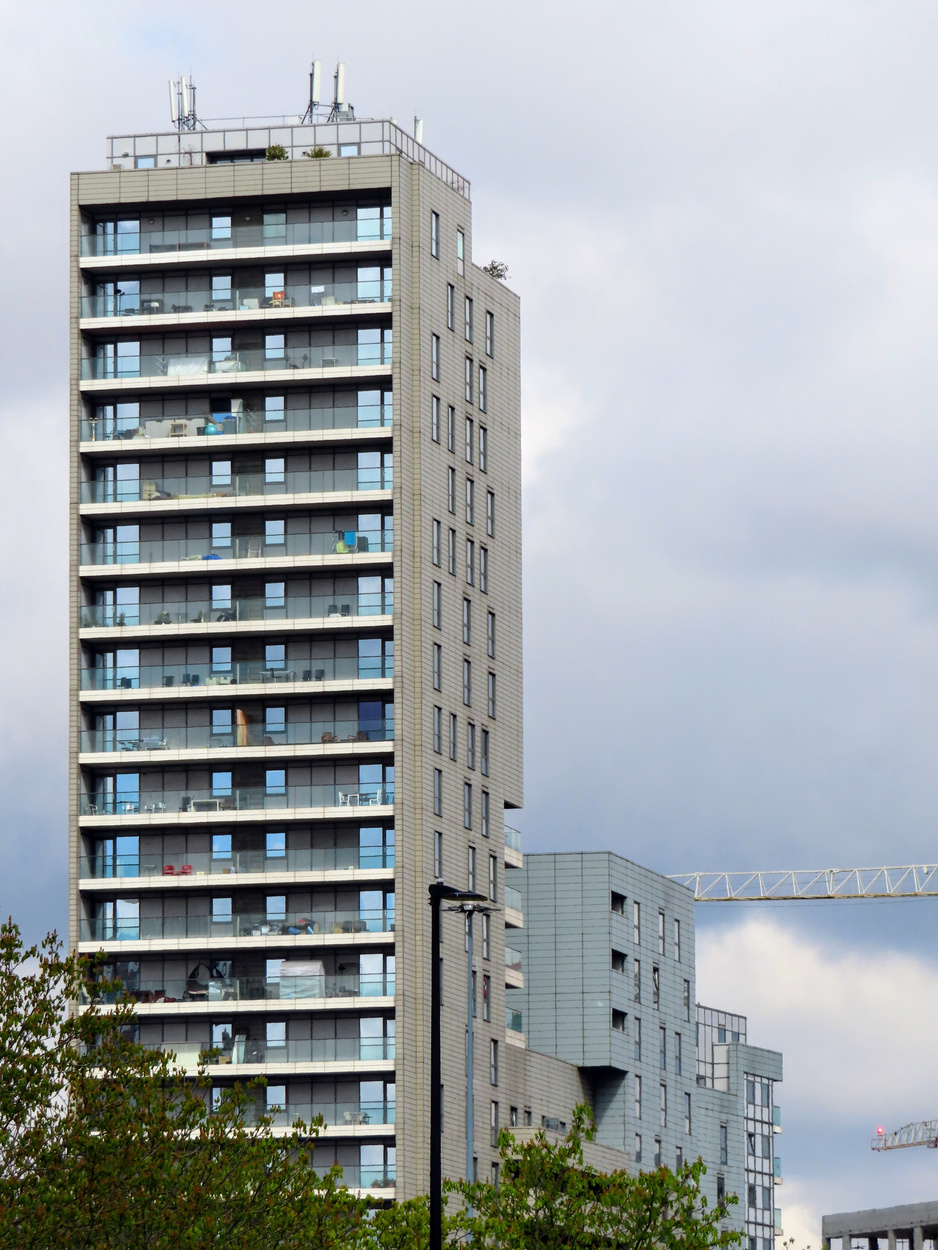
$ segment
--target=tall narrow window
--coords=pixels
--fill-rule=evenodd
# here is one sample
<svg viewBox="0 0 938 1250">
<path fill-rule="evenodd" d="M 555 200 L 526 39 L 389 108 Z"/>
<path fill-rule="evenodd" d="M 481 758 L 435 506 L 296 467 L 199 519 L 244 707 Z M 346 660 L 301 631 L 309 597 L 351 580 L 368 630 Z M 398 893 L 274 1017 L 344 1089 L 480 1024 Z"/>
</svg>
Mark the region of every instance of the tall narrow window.
<svg viewBox="0 0 938 1250">
<path fill-rule="evenodd" d="M 438 879 L 443 878 L 442 852 L 443 834 L 439 831 L 434 831 L 434 876 Z"/>
<path fill-rule="evenodd" d="M 719 1127 L 719 1155 L 720 1163 L 724 1165 L 728 1163 L 728 1125 L 722 1122 Z"/>
<path fill-rule="evenodd" d="M 439 397 L 435 395 L 431 397 L 431 439 L 439 444 L 440 438 L 441 402 Z"/>
<path fill-rule="evenodd" d="M 641 1003 L 641 965 L 639 960 L 633 960 L 633 1002 Z"/>
<path fill-rule="evenodd" d="M 464 782 L 464 828 L 468 830 L 472 829 L 472 785 L 468 782 Z"/>
<path fill-rule="evenodd" d="M 665 914 L 663 910 L 658 910 L 658 952 L 661 956 L 665 954 Z"/>
<path fill-rule="evenodd" d="M 465 235 L 463 231 L 458 229 L 456 233 L 456 253 L 457 273 L 462 276 L 465 271 Z"/>
<path fill-rule="evenodd" d="M 690 1021 L 691 998 L 690 991 L 690 984 L 689 980 L 683 980 L 683 1011 L 685 1021 Z"/>
<path fill-rule="evenodd" d="M 486 498 L 486 528 L 488 536 L 494 536 L 495 518 L 495 496 L 493 491 L 487 491 Z"/>
<path fill-rule="evenodd" d="M 660 969 L 657 965 L 653 965 L 652 970 L 652 1004 L 655 1009 L 658 1009 L 660 1005 Z"/>
<path fill-rule="evenodd" d="M 675 1031 L 673 1041 L 674 1065 L 674 1074 L 680 1076 L 682 1073 L 682 1035 Z"/>
<path fill-rule="evenodd" d="M 489 901 L 498 902 L 498 878 L 497 869 L 498 863 L 497 858 L 494 854 L 490 854 L 489 861 L 488 893 Z"/>
<path fill-rule="evenodd" d="M 467 477 L 465 484 L 465 495 L 466 523 L 470 525 L 474 525 L 474 483 L 473 479 Z"/>
<path fill-rule="evenodd" d="M 449 405 L 447 411 L 447 445 L 449 452 L 455 453 L 456 441 L 456 407 Z"/>
<path fill-rule="evenodd" d="M 489 568 L 488 549 L 484 546 L 480 546 L 480 553 L 479 580 L 479 587 L 482 593 L 488 593 L 489 583 Z"/>
<path fill-rule="evenodd" d="M 479 468 L 483 473 L 487 472 L 487 455 L 488 433 L 486 426 L 479 425 Z"/>
<path fill-rule="evenodd" d="M 641 946 L 641 907 L 639 901 L 633 901 L 633 941 L 636 946 Z"/>
<path fill-rule="evenodd" d="M 451 284 L 447 284 L 446 305 L 447 326 L 452 332 L 455 328 L 455 287 Z"/>
<path fill-rule="evenodd" d="M 432 617 L 433 627 L 440 630 L 442 626 L 442 588 L 441 583 L 434 581 L 432 584 Z"/>
<path fill-rule="evenodd" d="M 667 1030 L 665 1026 L 659 1026 L 659 1069 L 663 1071 L 667 1071 Z"/>
<path fill-rule="evenodd" d="M 433 750 L 437 753 L 442 753 L 442 719 L 443 717 L 442 708 L 434 705 L 433 714 Z"/>
<path fill-rule="evenodd" d="M 434 769 L 433 776 L 433 794 L 434 814 L 439 816 L 442 815 L 442 769 Z"/>
<path fill-rule="evenodd" d="M 633 1053 L 635 1062 L 641 1062 L 642 1056 L 642 1046 L 641 1019 L 633 1016 Z"/>
<path fill-rule="evenodd" d="M 466 582 L 469 586 L 474 584 L 474 541 L 471 539 L 466 539 Z"/>
<path fill-rule="evenodd" d="M 498 1148 L 499 1126 L 499 1103 L 492 1101 L 490 1111 L 490 1145 L 494 1148 Z M 492 1163 L 493 1175 L 492 1180 L 493 1186 L 497 1187 L 497 1172 L 493 1171 L 497 1168 L 497 1164 Z"/>
<path fill-rule="evenodd" d="M 457 537 L 455 529 L 449 529 L 448 534 L 448 570 L 450 574 L 455 576 L 457 572 Z"/>
<path fill-rule="evenodd" d="M 496 674 L 489 671 L 488 678 L 487 698 L 488 704 L 488 714 L 491 719 L 496 719 Z"/>
<path fill-rule="evenodd" d="M 439 566 L 441 561 L 441 523 L 434 519 L 432 522 L 432 560 L 433 564 Z"/>
<path fill-rule="evenodd" d="M 667 1086 L 662 1082 L 659 1086 L 659 1111 L 660 1115 L 659 1122 L 662 1128 L 667 1128 Z"/>
<path fill-rule="evenodd" d="M 487 655 L 492 659 L 496 658 L 496 619 L 494 611 L 488 611 L 487 616 Z"/>
<path fill-rule="evenodd" d="M 487 355 L 491 357 L 494 355 L 494 314 L 490 311 L 486 311 L 485 320 L 485 350 Z"/>
<path fill-rule="evenodd" d="M 469 343 L 473 342 L 473 300 L 467 296 L 465 298 L 465 310 L 464 317 L 465 323 L 464 327 L 465 335 L 465 341 Z"/>
<path fill-rule="evenodd" d="M 474 770 L 476 766 L 476 725 L 472 722 L 467 722 L 467 735 L 466 762 L 467 768 Z"/>
<path fill-rule="evenodd" d="M 447 504 L 448 510 L 451 514 L 455 514 L 456 510 L 455 500 L 456 496 L 456 470 L 452 467 L 448 467 L 447 472 Z"/>
<path fill-rule="evenodd" d="M 472 663 L 470 659 L 463 659 L 463 701 L 465 706 L 471 706 Z"/>
<path fill-rule="evenodd" d="M 490 807 L 489 796 L 489 792 L 483 789 L 481 793 L 480 815 L 482 836 L 489 837 L 490 833 L 489 813 Z M 487 732 L 483 730 L 483 734 L 487 737 Z"/>
<path fill-rule="evenodd" d="M 441 690 L 442 654 L 442 649 L 440 644 L 434 642 L 433 647 L 432 664 L 433 688 L 436 690 Z"/>
<path fill-rule="evenodd" d="M 684 1130 L 686 1135 L 691 1135 L 692 1129 L 691 1106 L 691 1096 L 690 1092 L 684 1092 Z"/>
<path fill-rule="evenodd" d="M 635 1118 L 639 1120 L 642 1118 L 642 1077 L 636 1073 L 634 1080 L 634 1102 Z"/>
<path fill-rule="evenodd" d="M 483 914 L 481 918 L 482 948 L 482 955 L 483 959 L 490 959 L 490 916 Z"/>
<path fill-rule="evenodd" d="M 472 464 L 474 459 L 474 423 L 472 418 L 466 417 L 465 424 L 465 458 L 467 463 Z"/>
<path fill-rule="evenodd" d="M 490 735 L 488 729 L 482 728 L 481 731 L 480 756 L 480 769 L 483 776 L 489 776 L 489 765 Z"/>
<path fill-rule="evenodd" d="M 480 364 L 478 374 L 479 409 L 484 413 L 488 411 L 488 398 L 487 369 Z"/>
<path fill-rule="evenodd" d="M 440 217 L 438 212 L 431 211 L 430 230 L 430 252 L 433 257 L 439 259 L 440 255 Z"/>
<path fill-rule="evenodd" d="M 491 1021 L 491 978 L 489 974 L 483 974 L 482 981 L 482 1017 L 484 1021 Z"/>
<path fill-rule="evenodd" d="M 470 845 L 468 848 L 467 863 L 467 889 L 471 891 L 476 891 L 476 848 Z"/>
<path fill-rule="evenodd" d="M 449 719 L 449 758 L 455 761 L 457 757 L 458 718 L 455 713 L 451 713 Z"/>
<path fill-rule="evenodd" d="M 473 401 L 473 362 L 472 358 L 467 356 L 465 359 L 465 401 L 470 405 Z"/>
<path fill-rule="evenodd" d="M 681 962 L 681 942 L 680 923 L 679 919 L 674 919 L 673 924 L 673 957 L 676 962 Z"/>
<path fill-rule="evenodd" d="M 464 598 L 463 603 L 463 613 L 462 617 L 463 629 L 463 643 L 470 646 L 472 641 L 471 612 L 472 607 L 471 600 Z"/>
<path fill-rule="evenodd" d="M 434 333 L 431 337 L 431 376 L 435 381 L 440 381 L 440 337 Z"/>
</svg>

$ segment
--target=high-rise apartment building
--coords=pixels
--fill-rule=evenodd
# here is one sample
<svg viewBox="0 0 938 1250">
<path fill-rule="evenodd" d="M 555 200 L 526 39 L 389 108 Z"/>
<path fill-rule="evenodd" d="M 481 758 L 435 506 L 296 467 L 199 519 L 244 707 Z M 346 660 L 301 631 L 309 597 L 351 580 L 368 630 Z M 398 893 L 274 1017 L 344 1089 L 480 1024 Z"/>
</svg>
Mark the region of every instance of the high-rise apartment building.
<svg viewBox="0 0 938 1250">
<path fill-rule="evenodd" d="M 270 130 L 196 130 L 109 139 L 108 170 L 72 176 L 71 439 L 71 943 L 81 951 L 102 950 L 138 1001 L 140 1040 L 187 1055 L 217 1045 L 216 1088 L 261 1073 L 283 1121 L 323 1114 L 317 1156 L 344 1164 L 349 1184 L 404 1196 L 426 1190 L 428 1167 L 429 882 L 478 887 L 501 909 L 507 900 L 504 810 L 522 804 L 519 307 L 513 292 L 473 263 L 470 184 L 389 122 L 343 121 Z M 445 918 L 444 1171 L 465 1171 L 465 946 L 461 918 Z M 505 927 L 522 920 L 510 906 L 477 923 L 476 1090 L 496 1089 L 505 1044 Z M 479 1096 L 478 1153 L 488 1167 L 491 1099 Z M 265 160 L 267 147 L 280 144 L 288 159 Z"/>
</svg>

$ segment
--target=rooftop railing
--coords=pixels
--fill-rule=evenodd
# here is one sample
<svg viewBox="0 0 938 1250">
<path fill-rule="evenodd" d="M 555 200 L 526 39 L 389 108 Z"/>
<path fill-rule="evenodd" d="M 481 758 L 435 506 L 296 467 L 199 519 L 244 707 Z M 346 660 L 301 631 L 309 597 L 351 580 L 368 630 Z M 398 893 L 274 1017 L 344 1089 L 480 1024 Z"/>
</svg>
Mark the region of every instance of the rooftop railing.
<svg viewBox="0 0 938 1250">
<path fill-rule="evenodd" d="M 395 674 L 393 657 L 379 655 L 310 659 L 281 666 L 273 666 L 263 661 L 233 661 L 224 671 L 211 663 L 194 663 L 87 668 L 82 670 L 81 688 L 87 690 L 116 690 L 211 686 L 216 687 L 251 684 L 262 685 L 390 678 Z"/>
<path fill-rule="evenodd" d="M 105 318 L 189 313 L 248 312 L 271 309 L 298 308 L 328 308 L 343 305 L 385 303 L 391 300 L 391 278 L 321 283 L 289 284 L 275 291 L 256 286 L 230 287 L 221 292 L 204 288 L 191 290 L 185 289 L 148 293 L 118 289 L 112 293 L 100 293 L 82 296 L 80 315 L 84 318 Z"/>
<path fill-rule="evenodd" d="M 173 727 L 165 726 L 152 730 L 88 729 L 81 732 L 81 751 L 99 753 L 254 747 L 281 747 L 316 744 L 355 743 L 393 740 L 395 723 L 391 719 L 373 721 L 318 721 L 232 725 L 230 729 L 218 731 L 212 725 Z"/>
<path fill-rule="evenodd" d="M 341 555 L 393 551 L 393 535 L 390 529 L 370 530 L 329 531 L 306 534 L 288 534 L 269 540 L 262 535 L 235 536 L 222 542 L 211 538 L 150 539 L 128 538 L 82 544 L 81 564 L 88 565 L 126 564 L 294 557 L 310 555 Z"/>
<path fill-rule="evenodd" d="M 393 469 L 390 464 L 326 470 L 288 471 L 273 473 L 263 471 L 232 473 L 223 479 L 215 475 L 154 478 L 113 479 L 83 482 L 81 488 L 81 502 L 89 503 L 157 502 L 161 500 L 193 500 L 308 493 L 350 492 L 388 490 L 393 489 Z"/>
<path fill-rule="evenodd" d="M 323 430 L 377 428 L 390 426 L 392 422 L 392 405 L 388 403 L 368 405 L 250 411 L 242 408 L 228 412 L 214 412 L 188 416 L 95 416 L 82 420 L 81 437 L 83 441 L 101 441 L 193 437 L 227 435 L 277 434 Z"/>
<path fill-rule="evenodd" d="M 93 855 L 80 857 L 80 874 L 83 878 L 104 879 L 131 879 L 157 876 L 174 877 L 223 876 L 264 873 L 275 874 L 316 871 L 343 871 L 357 869 L 393 869 L 395 861 L 394 846 L 351 846 L 341 847 L 287 849 L 276 854 L 264 850 L 234 851 L 225 856 L 210 852 L 112 854 L 106 848 Z"/>
<path fill-rule="evenodd" d="M 284 348 L 280 354 L 272 354 L 263 349 L 247 349 L 216 354 L 212 352 L 144 355 L 103 355 L 82 360 L 81 380 L 122 380 L 153 377 L 195 377 L 205 375 L 231 375 L 243 372 L 262 372 L 292 370 L 389 366 L 392 362 L 392 344 L 386 343 L 333 344 Z"/>
<path fill-rule="evenodd" d="M 180 813 L 198 814 L 252 810 L 256 811 L 313 808 L 370 808 L 394 805 L 394 787 L 374 783 L 360 782 L 341 785 L 286 785 L 269 789 L 262 785 L 234 787 L 230 793 L 219 795 L 193 787 L 186 791 L 164 790 L 135 793 L 82 795 L 80 805 L 81 814 L 87 816 L 147 816 Z"/>
<path fill-rule="evenodd" d="M 355 242 L 373 242 L 391 240 L 391 219 L 382 215 L 379 208 L 374 217 L 348 220 L 272 225 L 257 224 L 155 231 L 125 230 L 120 233 L 83 235 L 81 242 L 81 256 L 118 256 L 212 250 L 223 251 L 239 248 L 302 246 Z"/>
<path fill-rule="evenodd" d="M 80 926 L 80 940 L 110 942 L 170 939 L 228 939 L 250 937 L 291 936 L 311 936 L 329 934 L 390 933 L 394 932 L 394 911 L 385 909 L 356 909 L 315 911 L 315 910 L 271 916 L 265 913 L 228 914 L 225 918 L 217 915 L 199 915 L 131 918 L 107 915 L 82 920 Z"/>
<path fill-rule="evenodd" d="M 85 605 L 80 608 L 80 623 L 82 628 L 226 623 L 277 620 L 324 620 L 393 614 L 393 591 L 384 591 L 302 596 L 289 595 L 279 599 L 257 597 L 219 601 L 191 599 L 181 604 L 177 602 Z"/>
<path fill-rule="evenodd" d="M 356 973 L 335 975 L 318 973 L 310 970 L 310 964 L 283 961 L 280 979 L 261 976 L 200 979 L 196 977 L 144 979 L 135 984 L 127 984 L 122 991 L 110 991 L 101 996 L 104 1003 L 112 1003 L 123 997 L 138 1004 L 197 1002 L 244 1003 L 333 999 L 393 997 L 395 992 L 395 975 Z M 88 995 L 84 992 L 82 1002 L 88 1002 Z"/>
</svg>

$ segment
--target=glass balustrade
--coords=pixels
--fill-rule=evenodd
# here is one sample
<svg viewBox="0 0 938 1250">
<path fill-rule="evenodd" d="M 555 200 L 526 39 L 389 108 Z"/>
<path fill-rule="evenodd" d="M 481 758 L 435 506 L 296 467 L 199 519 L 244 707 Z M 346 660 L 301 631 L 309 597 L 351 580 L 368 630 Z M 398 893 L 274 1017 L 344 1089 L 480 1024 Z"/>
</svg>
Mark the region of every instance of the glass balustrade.
<svg viewBox="0 0 938 1250">
<path fill-rule="evenodd" d="M 225 228 L 209 227 L 152 231 L 125 228 L 121 233 L 84 234 L 81 241 L 81 256 L 115 256 L 168 253 L 188 251 L 316 245 L 336 243 L 385 241 L 391 239 L 391 217 L 377 208 L 374 216 L 348 220 L 271 225 L 237 225 L 233 223 Z"/>
<path fill-rule="evenodd" d="M 180 477 L 113 479 L 83 482 L 81 486 L 81 503 L 154 502 L 164 500 L 208 499 L 307 493 L 351 492 L 387 490 L 393 489 L 393 469 L 389 464 L 328 470 L 232 473 L 223 479 L 209 475 Z"/>
<path fill-rule="evenodd" d="M 390 402 L 344 406 L 249 411 L 240 406 L 228 412 L 217 411 L 195 415 L 172 416 L 112 415 L 107 413 L 83 419 L 81 426 L 81 438 L 85 441 L 100 441 L 254 434 L 276 434 L 311 431 L 389 427 L 392 423 L 392 406 Z"/>
<path fill-rule="evenodd" d="M 287 1107 L 283 1109 L 259 1107 L 246 1109 L 245 1121 L 249 1124 L 265 1115 L 270 1116 L 274 1127 L 289 1127 L 299 1119 L 307 1125 L 320 1116 L 325 1127 L 337 1127 L 372 1124 L 379 1125 L 393 1125 L 395 1121 L 395 1102 L 376 1102 L 352 1101 L 340 1103 L 288 1103 Z"/>
<path fill-rule="evenodd" d="M 393 740 L 395 723 L 390 718 L 371 721 L 324 721 L 232 724 L 230 728 L 220 731 L 211 725 L 171 727 L 135 730 L 111 728 L 82 730 L 80 751 L 97 753 L 252 747 L 282 747 L 316 744 L 355 743 Z"/>
<path fill-rule="evenodd" d="M 138 793 L 102 793 L 81 796 L 81 814 L 88 816 L 111 816 L 156 815 L 167 813 L 205 813 L 250 810 L 275 810 L 313 808 L 371 808 L 394 805 L 394 786 L 361 782 L 341 785 L 284 785 L 269 789 L 263 785 L 236 787 L 222 795 L 193 787 L 185 793 L 177 790 L 157 790 Z"/>
<path fill-rule="evenodd" d="M 504 902 L 506 907 L 519 911 L 523 911 L 522 896 L 519 890 L 509 886 L 505 886 L 504 891 Z"/>
<path fill-rule="evenodd" d="M 307 534 L 286 534 L 273 541 L 261 536 L 233 536 L 222 544 L 212 538 L 144 539 L 137 537 L 118 537 L 111 541 L 102 541 L 83 544 L 81 551 L 81 564 L 90 565 L 209 561 L 262 558 L 267 559 L 312 555 L 345 555 L 393 551 L 393 535 L 390 529 L 330 531 Z"/>
<path fill-rule="evenodd" d="M 82 361 L 81 375 L 83 380 L 123 379 L 157 377 L 194 377 L 204 375 L 227 375 L 242 372 L 258 372 L 374 366 L 390 366 L 392 362 L 392 346 L 390 342 L 344 343 L 284 348 L 276 354 L 260 349 L 216 352 L 139 355 L 126 353 L 115 355 L 105 353 Z"/>
<path fill-rule="evenodd" d="M 519 831 L 506 825 L 504 828 L 505 838 L 505 846 L 520 853 L 522 849 L 521 840 L 521 835 Z"/>
<path fill-rule="evenodd" d="M 340 1168 L 341 1176 L 341 1183 L 350 1189 L 386 1190 L 396 1188 L 396 1168 L 393 1164 L 380 1167 L 367 1167 L 363 1165 L 345 1165 Z M 319 1176 L 324 1178 L 329 1175 L 330 1168 L 324 1165 L 316 1165 L 313 1169 Z"/>
<path fill-rule="evenodd" d="M 312 620 L 393 614 L 393 593 L 387 590 L 372 592 L 331 593 L 326 595 L 288 596 L 278 599 L 268 599 L 260 597 L 214 601 L 208 599 L 154 603 L 83 605 L 80 609 L 80 623 L 82 628 L 226 623 L 271 620 Z"/>
<path fill-rule="evenodd" d="M 97 854 L 81 857 L 80 874 L 83 878 L 106 879 L 126 879 L 157 876 L 231 875 L 241 873 L 267 873 L 272 874 L 317 871 L 345 871 L 355 869 L 393 869 L 395 863 L 394 846 L 375 846 L 285 849 L 274 855 L 263 849 L 232 852 L 224 857 L 210 851 L 165 853 L 140 852 L 116 854 L 104 848 Z"/>
<path fill-rule="evenodd" d="M 145 315 L 227 312 L 249 312 L 270 309 L 297 308 L 328 308 L 342 305 L 383 303 L 391 300 L 391 280 L 378 278 L 374 280 L 290 284 L 273 291 L 261 286 L 228 287 L 221 293 L 205 288 L 193 290 L 181 289 L 150 293 L 121 289 L 119 285 L 115 291 L 82 296 L 81 316 L 85 318 L 106 318 Z"/>
<path fill-rule="evenodd" d="M 142 665 L 86 668 L 82 670 L 81 688 L 88 690 L 115 690 L 190 687 L 224 687 L 234 685 L 257 684 L 261 685 L 390 678 L 394 675 L 394 657 L 378 655 L 312 659 L 306 659 L 276 668 L 263 661 L 233 661 L 222 670 L 210 662 L 201 664 L 193 662 L 175 665 Z"/>
<path fill-rule="evenodd" d="M 520 952 L 506 945 L 505 950 L 505 967 L 519 973 L 522 972 L 522 956 Z"/>
<path fill-rule="evenodd" d="M 505 1025 L 506 1029 L 519 1033 L 523 1033 L 523 1012 L 507 1007 L 505 1009 Z"/>
<path fill-rule="evenodd" d="M 197 1066 L 201 1057 L 207 1066 L 218 1066 L 230 1064 L 260 1064 L 328 1062 L 377 1062 L 395 1059 L 395 1038 L 330 1038 L 295 1040 L 286 1040 L 278 1044 L 271 1043 L 262 1038 L 256 1039 L 236 1036 L 227 1040 L 223 1045 L 210 1047 L 197 1042 L 165 1042 L 146 1045 L 146 1049 L 160 1051 L 175 1056 L 177 1063 L 192 1067 Z"/>
<path fill-rule="evenodd" d="M 203 939 L 226 939 L 249 937 L 290 936 L 310 936 L 330 934 L 389 933 L 394 931 L 394 911 L 386 909 L 357 909 L 320 911 L 311 910 L 301 913 L 286 913 L 275 916 L 263 913 L 218 914 L 156 917 L 122 917 L 109 914 L 81 920 L 80 939 L 84 941 L 118 941 L 198 938 Z"/>
<path fill-rule="evenodd" d="M 393 997 L 395 992 L 395 978 L 393 974 L 369 973 L 354 973 L 334 975 L 312 971 L 309 964 L 294 963 L 295 974 L 287 976 L 283 969 L 291 970 L 290 961 L 283 961 L 280 979 L 261 976 L 246 977 L 178 978 L 143 979 L 120 990 L 103 991 L 98 1001 L 108 1004 L 124 999 L 137 1004 L 200 1002 L 236 1003 L 241 1002 L 297 1001 L 311 999 L 335 999 Z M 86 990 L 79 997 L 86 1004 L 90 999 Z"/>
</svg>

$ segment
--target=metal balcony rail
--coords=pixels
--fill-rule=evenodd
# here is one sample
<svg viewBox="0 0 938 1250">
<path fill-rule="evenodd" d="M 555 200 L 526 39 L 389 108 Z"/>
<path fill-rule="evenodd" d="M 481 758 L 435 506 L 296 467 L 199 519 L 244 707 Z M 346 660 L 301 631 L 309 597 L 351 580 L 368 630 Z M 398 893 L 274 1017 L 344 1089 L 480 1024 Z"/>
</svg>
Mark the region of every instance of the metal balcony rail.
<svg viewBox="0 0 938 1250">
<path fill-rule="evenodd" d="M 519 831 L 506 825 L 504 828 L 505 836 L 505 845 L 520 854 L 522 850 L 521 835 Z"/>
<path fill-rule="evenodd" d="M 394 869 L 394 846 L 350 846 L 340 847 L 288 849 L 275 854 L 265 850 L 233 851 L 225 857 L 211 851 L 168 854 L 145 853 L 113 854 L 105 849 L 94 855 L 81 857 L 80 874 L 82 878 L 103 879 L 128 879 L 158 876 L 178 876 L 191 877 L 265 873 L 272 874 L 317 871 L 345 871 L 357 869 Z"/>
<path fill-rule="evenodd" d="M 339 680 L 356 680 L 390 678 L 394 673 L 393 657 L 377 655 L 300 660 L 299 667 L 273 666 L 264 661 L 233 661 L 223 670 L 209 663 L 170 665 L 106 667 L 82 669 L 82 690 L 117 690 L 184 687 L 223 687 L 233 685 L 258 684 L 308 683 Z"/>
<path fill-rule="evenodd" d="M 395 992 L 395 975 L 356 973 L 337 975 L 328 975 L 309 970 L 311 965 L 283 961 L 280 979 L 261 976 L 199 979 L 195 977 L 142 980 L 134 984 L 126 984 L 122 991 L 110 991 L 102 995 L 101 1001 L 112 1003 L 122 998 L 137 1004 L 200 1002 L 216 1002 L 220 1003 L 294 1001 L 312 999 L 334 999 L 393 997 Z M 88 1002 L 87 992 L 81 995 L 81 1002 Z"/>
<path fill-rule="evenodd" d="M 273 434 L 327 430 L 389 427 L 392 423 L 392 407 L 390 403 L 368 405 L 360 403 L 358 405 L 252 411 L 242 408 L 226 412 L 219 411 L 189 416 L 94 416 L 84 419 L 81 424 L 81 440 L 86 441 L 105 441 L 228 435 Z"/>
<path fill-rule="evenodd" d="M 81 242 L 81 256 L 117 256 L 194 251 L 317 245 L 337 243 L 386 241 L 391 239 L 391 211 L 375 208 L 371 217 L 347 220 L 303 223 L 239 225 L 152 231 L 141 230 L 138 222 L 127 221 L 120 223 L 124 228 L 121 232 L 83 235 Z"/>
<path fill-rule="evenodd" d="M 377 1062 L 395 1059 L 395 1038 L 331 1038 L 288 1040 L 275 1044 L 262 1039 L 252 1039 L 242 1036 L 234 1036 L 218 1047 L 210 1047 L 199 1042 L 167 1042 L 146 1044 L 146 1049 L 164 1052 L 173 1056 L 180 1065 L 195 1068 L 201 1060 L 208 1066 L 326 1062 Z"/>
<path fill-rule="evenodd" d="M 286 534 L 270 540 L 261 535 L 234 536 L 222 542 L 210 538 L 148 539 L 131 538 L 82 544 L 81 563 L 85 565 L 127 564 L 295 557 L 310 555 L 343 555 L 393 551 L 393 534 L 390 529 L 380 530 L 364 530 L 328 531 L 306 534 Z"/>
<path fill-rule="evenodd" d="M 98 753 L 253 747 L 281 747 L 316 744 L 355 743 L 393 740 L 395 724 L 391 718 L 372 721 L 323 721 L 232 724 L 230 728 L 220 730 L 210 725 L 131 730 L 106 728 L 82 730 L 80 751 Z"/>
<path fill-rule="evenodd" d="M 386 909 L 315 910 L 272 916 L 265 913 L 240 913 L 155 917 L 122 917 L 108 914 L 81 920 L 79 940 L 110 942 L 190 938 L 211 939 L 281 936 L 309 936 L 329 934 L 390 933 L 394 932 L 394 911 Z"/>
<path fill-rule="evenodd" d="M 80 609 L 80 624 L 82 628 L 226 623 L 271 620 L 313 620 L 393 614 L 393 591 L 389 590 L 302 596 L 286 595 L 280 598 L 257 597 L 225 600 L 192 599 L 182 603 L 174 602 L 84 605 Z"/>
<path fill-rule="evenodd" d="M 157 502 L 163 500 L 193 500 L 309 493 L 353 492 L 391 490 L 393 486 L 393 468 L 389 465 L 362 466 L 328 470 L 232 473 L 223 478 L 209 475 L 199 476 L 88 481 L 81 484 L 81 503 Z"/>
<path fill-rule="evenodd" d="M 287 785 L 269 789 L 264 786 L 236 787 L 229 793 L 221 795 L 193 787 L 189 792 L 162 790 L 149 792 L 87 795 L 81 796 L 80 813 L 86 816 L 113 816 L 122 817 L 176 813 L 200 814 L 247 810 L 277 810 L 309 808 L 350 808 L 392 806 L 394 802 L 394 787 L 374 783 L 360 782 L 346 785 Z"/>
<path fill-rule="evenodd" d="M 116 380 L 155 377 L 183 377 L 291 370 L 390 366 L 392 362 L 392 346 L 390 342 L 343 343 L 284 348 L 276 354 L 263 349 L 194 353 L 139 355 L 126 354 L 116 355 L 105 354 L 82 360 L 81 380 Z"/>
<path fill-rule="evenodd" d="M 391 281 L 389 277 L 346 282 L 294 283 L 275 289 L 259 286 L 228 287 L 220 291 L 210 288 L 169 290 L 151 293 L 119 287 L 113 292 L 84 295 L 81 300 L 81 317 L 86 318 L 106 318 L 144 315 L 228 312 L 291 308 L 327 308 L 343 305 L 385 303 L 391 300 Z"/>
</svg>

